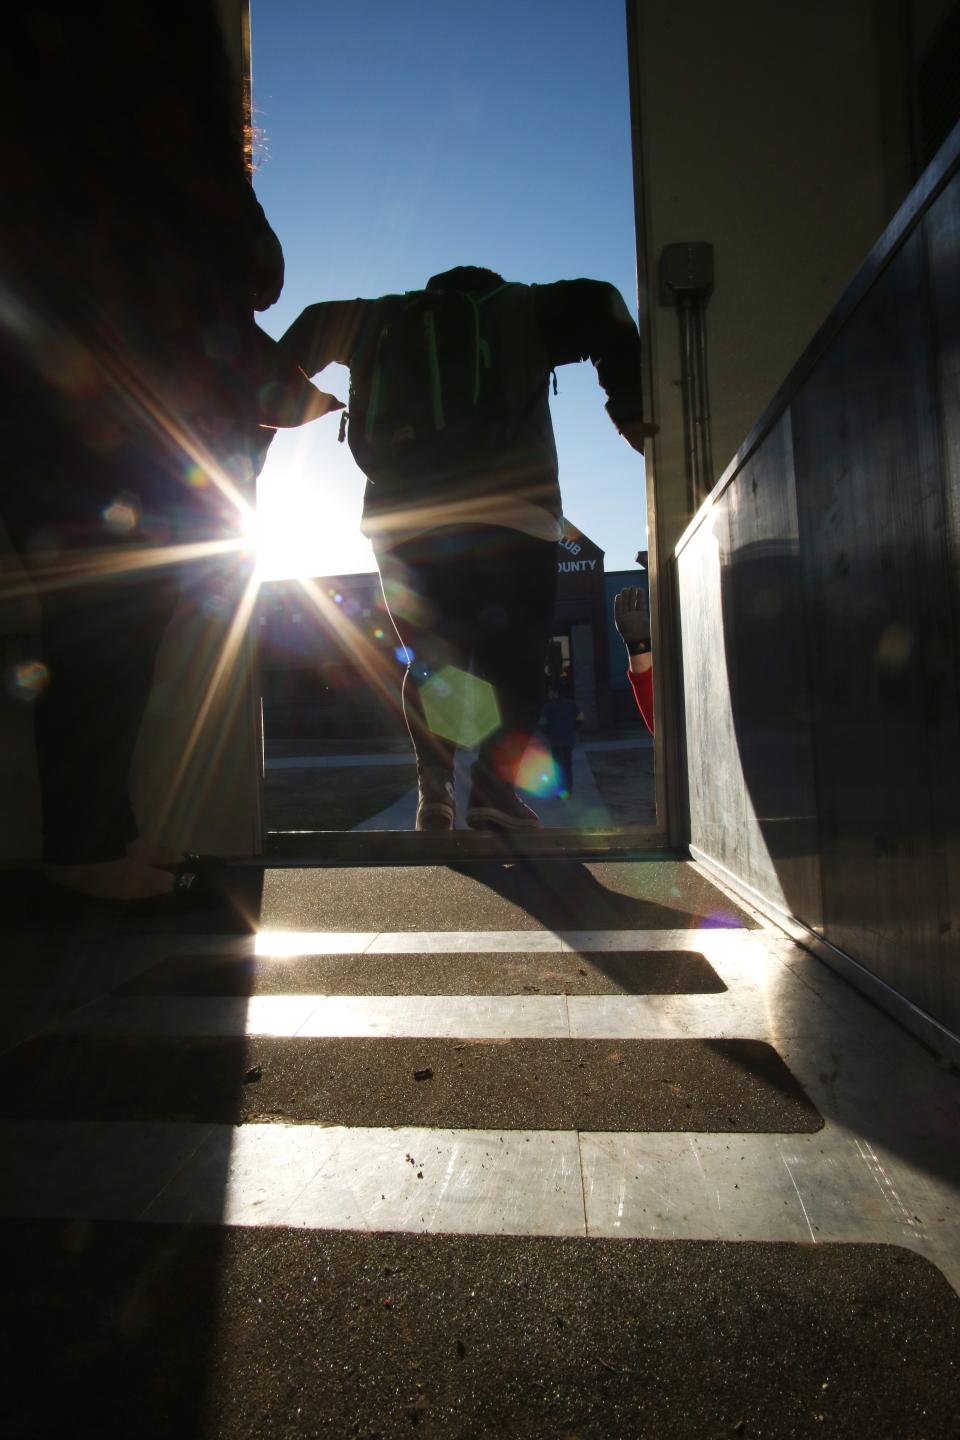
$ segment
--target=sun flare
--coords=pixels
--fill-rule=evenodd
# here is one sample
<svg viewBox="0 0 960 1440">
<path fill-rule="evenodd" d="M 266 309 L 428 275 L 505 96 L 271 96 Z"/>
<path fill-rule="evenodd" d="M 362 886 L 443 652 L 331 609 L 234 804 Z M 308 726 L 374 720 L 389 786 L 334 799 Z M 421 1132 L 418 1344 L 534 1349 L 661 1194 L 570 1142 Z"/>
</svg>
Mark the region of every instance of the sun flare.
<svg viewBox="0 0 960 1440">
<path fill-rule="evenodd" d="M 311 578 L 370 571 L 376 568 L 370 543 L 359 532 L 363 482 L 345 446 L 338 446 L 318 421 L 316 427 L 306 426 L 303 432 L 280 432 L 272 444 L 258 484 L 257 512 L 252 523 L 251 538 L 256 547 L 258 575 L 262 581 Z"/>
</svg>

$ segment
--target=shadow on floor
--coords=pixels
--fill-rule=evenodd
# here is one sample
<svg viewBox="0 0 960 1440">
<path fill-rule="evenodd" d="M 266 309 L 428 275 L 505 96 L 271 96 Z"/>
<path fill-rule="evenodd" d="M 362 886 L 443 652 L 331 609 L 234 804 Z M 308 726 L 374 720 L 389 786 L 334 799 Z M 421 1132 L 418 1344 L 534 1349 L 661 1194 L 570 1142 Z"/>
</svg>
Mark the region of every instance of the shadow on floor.
<svg viewBox="0 0 960 1440">
<path fill-rule="evenodd" d="M 36 867 L 0 870 L 0 935 L 60 935 L 118 937 L 143 932 L 151 935 L 248 934 L 258 929 L 263 891 L 263 869 L 247 866 L 234 868 L 227 867 L 213 885 L 197 896 L 177 897 L 122 906 L 93 901 L 49 883 Z"/>
</svg>

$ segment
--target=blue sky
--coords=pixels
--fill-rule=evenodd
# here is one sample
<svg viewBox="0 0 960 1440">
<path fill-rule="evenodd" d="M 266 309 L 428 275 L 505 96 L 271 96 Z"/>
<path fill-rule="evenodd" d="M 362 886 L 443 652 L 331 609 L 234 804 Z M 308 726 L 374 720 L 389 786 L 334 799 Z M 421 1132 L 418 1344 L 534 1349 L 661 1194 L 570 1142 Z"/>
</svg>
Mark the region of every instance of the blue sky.
<svg viewBox="0 0 960 1440">
<path fill-rule="evenodd" d="M 539 282 L 587 276 L 614 282 L 636 314 L 636 278 L 624 8 L 622 0 L 377 0 L 350 0 L 339 7 L 312 0 L 252 0 L 254 118 L 263 136 L 254 186 L 286 253 L 286 284 L 280 301 L 259 320 L 272 334 L 280 334 L 304 306 L 315 301 L 419 288 L 431 274 L 457 264 L 485 264 L 513 280 Z M 299 570 L 337 574 L 373 568 L 371 552 L 357 531 L 363 483 L 346 446 L 337 445 L 337 419 L 329 418 L 275 440 L 259 486 L 265 538 Z M 629 568 L 646 541 L 643 465 L 608 421 L 590 363 L 559 370 L 559 394 L 552 402 L 566 515 L 606 551 L 606 569 Z M 346 398 L 346 373 L 330 366 L 323 386 Z"/>
</svg>

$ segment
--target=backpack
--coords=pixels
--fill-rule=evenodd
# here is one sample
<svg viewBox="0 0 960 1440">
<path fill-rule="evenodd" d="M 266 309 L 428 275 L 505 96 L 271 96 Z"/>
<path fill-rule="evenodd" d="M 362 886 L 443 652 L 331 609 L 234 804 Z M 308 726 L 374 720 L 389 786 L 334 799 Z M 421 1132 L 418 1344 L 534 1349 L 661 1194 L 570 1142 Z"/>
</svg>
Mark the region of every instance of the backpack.
<svg viewBox="0 0 960 1440">
<path fill-rule="evenodd" d="M 521 288 L 506 282 L 484 296 L 453 290 L 425 290 L 388 298 L 378 306 L 351 365 L 348 442 L 359 468 L 382 492 L 400 487 L 421 492 L 455 477 L 457 469 L 498 453 L 508 444 L 517 427 L 516 402 L 506 381 L 504 355 L 510 326 L 504 309 L 492 302 L 504 292 Z"/>
</svg>

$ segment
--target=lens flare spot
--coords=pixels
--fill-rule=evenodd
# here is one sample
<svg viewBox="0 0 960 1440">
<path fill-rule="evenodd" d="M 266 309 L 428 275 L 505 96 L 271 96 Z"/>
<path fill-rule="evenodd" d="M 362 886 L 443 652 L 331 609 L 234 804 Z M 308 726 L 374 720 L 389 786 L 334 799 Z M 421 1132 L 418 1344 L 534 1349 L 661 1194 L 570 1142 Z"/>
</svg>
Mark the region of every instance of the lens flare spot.
<svg viewBox="0 0 960 1440">
<path fill-rule="evenodd" d="M 7 690 L 17 699 L 25 703 L 33 703 L 49 685 L 50 675 L 48 667 L 38 660 L 30 660 L 12 667 L 7 676 Z"/>
<path fill-rule="evenodd" d="M 255 468 L 249 456 L 243 452 L 235 452 L 226 458 L 222 463 L 222 468 L 227 477 L 242 487 L 249 487 L 256 478 Z"/>
<path fill-rule="evenodd" d="M 894 622 L 886 627 L 881 636 L 877 647 L 876 658 L 877 669 L 882 673 L 890 675 L 899 673 L 908 663 L 913 647 L 913 633 L 910 626 L 902 622 Z"/>
<path fill-rule="evenodd" d="M 494 768 L 499 777 L 512 784 L 531 742 L 531 735 L 522 731 L 506 732 L 497 743 L 492 756 Z"/>
<path fill-rule="evenodd" d="M 393 577 L 389 587 L 389 608 L 392 615 L 425 629 L 430 629 L 435 618 L 432 606 L 414 590 Z"/>
<path fill-rule="evenodd" d="M 549 752 L 542 742 L 534 738 L 527 747 L 517 769 L 515 782 L 516 787 L 530 794 L 542 797 L 560 794 L 560 778 L 558 770 Z"/>
<path fill-rule="evenodd" d="M 194 490 L 203 490 L 209 488 L 211 481 L 208 472 L 198 464 L 192 464 L 186 468 L 184 479 L 187 485 Z"/>
<path fill-rule="evenodd" d="M 120 496 L 111 503 L 103 512 L 104 523 L 111 532 L 118 535 L 127 534 L 136 528 L 139 520 L 139 511 L 137 505 L 133 502 L 132 497 Z"/>
<path fill-rule="evenodd" d="M 741 920 L 734 914 L 721 909 L 713 912 L 702 918 L 697 928 L 712 929 L 738 929 L 742 928 Z"/>
<path fill-rule="evenodd" d="M 400 664 L 407 665 L 412 664 L 414 657 L 414 653 L 412 649 L 401 645 L 395 648 L 394 653 L 396 659 Z"/>
<path fill-rule="evenodd" d="M 203 596 L 200 605 L 202 612 L 211 617 L 215 617 L 220 620 L 225 620 L 235 613 L 235 605 L 231 597 L 219 591 L 210 591 Z"/>
<path fill-rule="evenodd" d="M 433 732 L 466 748 L 477 745 L 498 729 L 501 723 L 499 706 L 494 688 L 488 682 L 452 666 L 446 666 L 421 684 L 418 691 L 427 721 Z"/>
<path fill-rule="evenodd" d="M 381 641 L 385 639 L 385 633 L 382 628 L 377 627 L 373 632 L 373 636 L 376 640 Z"/>
</svg>

